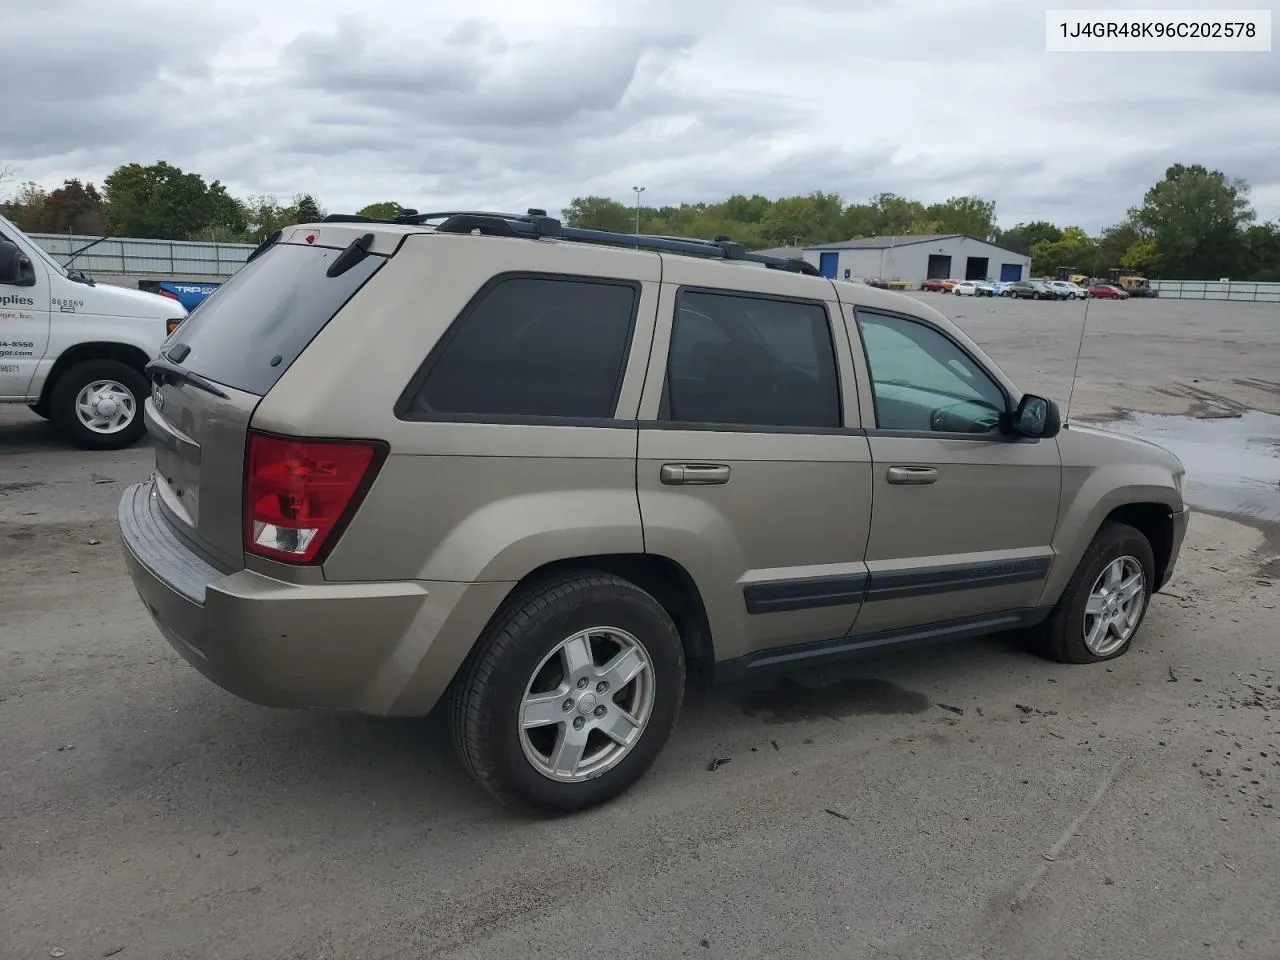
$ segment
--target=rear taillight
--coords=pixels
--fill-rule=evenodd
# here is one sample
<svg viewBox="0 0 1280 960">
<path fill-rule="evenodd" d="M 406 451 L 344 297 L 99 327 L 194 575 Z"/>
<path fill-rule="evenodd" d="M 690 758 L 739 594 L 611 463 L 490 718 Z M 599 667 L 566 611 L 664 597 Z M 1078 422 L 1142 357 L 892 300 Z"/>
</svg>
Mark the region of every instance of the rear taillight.
<svg viewBox="0 0 1280 960">
<path fill-rule="evenodd" d="M 359 505 L 386 455 L 386 445 L 369 441 L 330 440 L 314 441 L 277 436 L 250 431 L 248 444 L 244 504 L 245 550 L 251 554 L 295 564 L 319 563 Z"/>
</svg>

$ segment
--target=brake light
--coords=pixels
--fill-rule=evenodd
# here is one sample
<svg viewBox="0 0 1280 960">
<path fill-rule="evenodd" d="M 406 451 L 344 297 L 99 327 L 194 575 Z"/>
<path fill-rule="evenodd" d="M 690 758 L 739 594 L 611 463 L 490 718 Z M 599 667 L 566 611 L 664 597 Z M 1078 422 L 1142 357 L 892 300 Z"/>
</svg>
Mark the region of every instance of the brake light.
<svg viewBox="0 0 1280 960">
<path fill-rule="evenodd" d="M 371 484 L 387 452 L 385 444 L 369 441 L 330 440 L 316 441 L 290 438 L 250 431 L 248 447 L 244 506 L 245 548 L 248 553 L 289 563 L 308 564 L 320 562 L 341 532 Z"/>
</svg>

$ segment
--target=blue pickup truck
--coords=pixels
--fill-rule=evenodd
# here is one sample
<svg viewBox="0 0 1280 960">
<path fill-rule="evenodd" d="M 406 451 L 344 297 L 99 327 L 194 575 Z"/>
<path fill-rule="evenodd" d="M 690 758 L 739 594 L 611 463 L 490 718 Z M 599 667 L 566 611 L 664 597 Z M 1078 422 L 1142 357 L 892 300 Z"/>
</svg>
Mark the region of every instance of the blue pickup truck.
<svg viewBox="0 0 1280 960">
<path fill-rule="evenodd" d="M 138 288 L 144 291 L 160 295 L 178 301 L 190 313 L 222 285 L 217 282 L 195 282 L 180 280 L 147 280 L 138 280 Z"/>
</svg>

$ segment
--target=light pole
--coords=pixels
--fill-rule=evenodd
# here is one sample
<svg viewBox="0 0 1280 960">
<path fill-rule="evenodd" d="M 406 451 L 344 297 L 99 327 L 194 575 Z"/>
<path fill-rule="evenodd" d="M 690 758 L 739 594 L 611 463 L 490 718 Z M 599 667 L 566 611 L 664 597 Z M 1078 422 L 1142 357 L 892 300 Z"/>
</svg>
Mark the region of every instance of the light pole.
<svg viewBox="0 0 1280 960">
<path fill-rule="evenodd" d="M 636 219 L 635 234 L 640 235 L 640 229 L 641 193 L 647 188 L 643 186 L 633 186 L 633 190 L 636 198 L 635 215 Z"/>
</svg>

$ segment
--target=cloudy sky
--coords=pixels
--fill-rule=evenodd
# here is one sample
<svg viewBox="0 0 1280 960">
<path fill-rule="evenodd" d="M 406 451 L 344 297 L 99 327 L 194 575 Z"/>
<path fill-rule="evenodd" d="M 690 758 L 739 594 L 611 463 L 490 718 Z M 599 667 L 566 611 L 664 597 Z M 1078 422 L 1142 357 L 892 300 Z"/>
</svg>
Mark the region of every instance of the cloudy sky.
<svg viewBox="0 0 1280 960">
<path fill-rule="evenodd" d="M 5 75 L 22 81 L 0 98 L 0 164 L 49 187 L 72 175 L 98 181 L 120 162 L 165 160 L 223 182 L 237 195 L 314 193 L 331 212 L 389 198 L 414 208 L 561 206 L 575 196 L 598 193 L 632 203 L 632 185 L 645 185 L 645 205 L 716 199 L 738 192 L 777 196 L 825 189 L 857 201 L 886 190 L 929 202 L 968 192 L 996 201 L 1001 224 L 1041 218 L 1097 229 L 1120 218 L 1171 162 L 1203 163 L 1250 181 L 1260 217 L 1280 216 L 1280 54 L 1051 54 L 1045 52 L 1045 9 L 1119 5 L 1021 0 L 553 0 L 362 0 L 41 0 L 5 10 Z M 1161 6 L 1207 8 L 1216 4 L 1162 1 Z M 1277 0 L 1240 5 L 1273 9 Z"/>
</svg>

